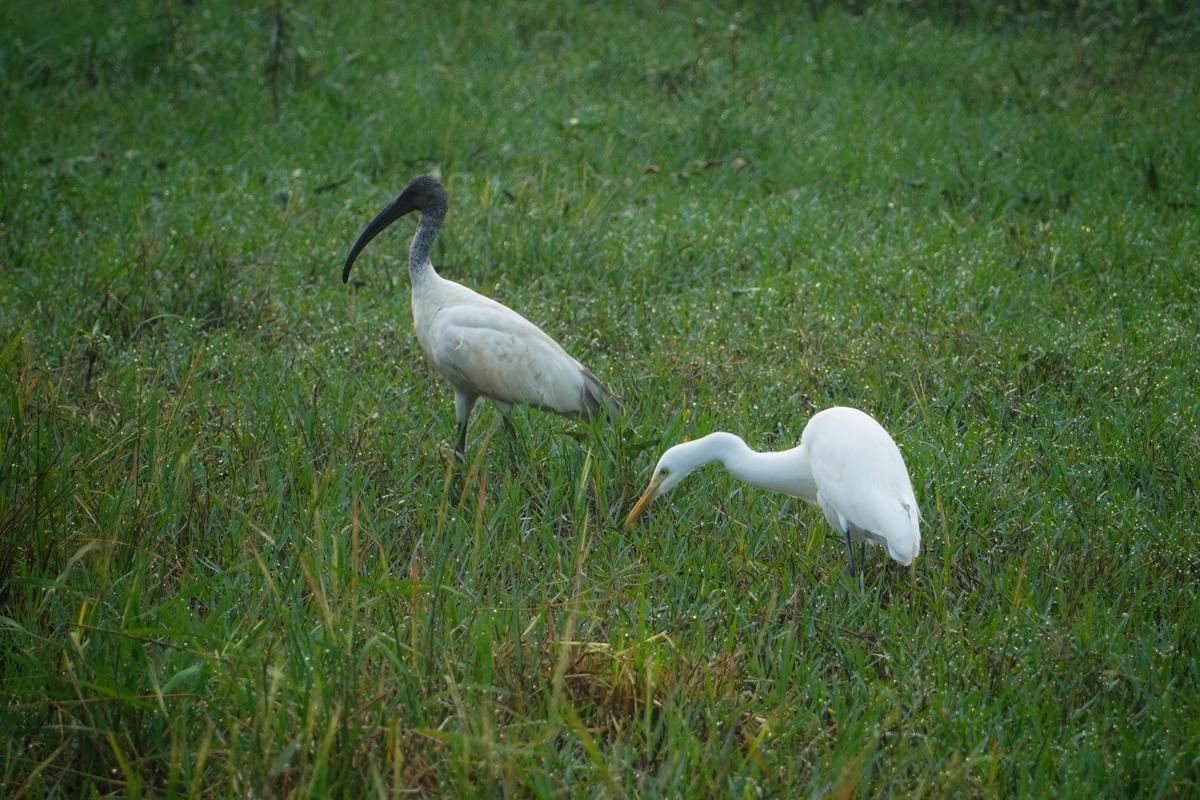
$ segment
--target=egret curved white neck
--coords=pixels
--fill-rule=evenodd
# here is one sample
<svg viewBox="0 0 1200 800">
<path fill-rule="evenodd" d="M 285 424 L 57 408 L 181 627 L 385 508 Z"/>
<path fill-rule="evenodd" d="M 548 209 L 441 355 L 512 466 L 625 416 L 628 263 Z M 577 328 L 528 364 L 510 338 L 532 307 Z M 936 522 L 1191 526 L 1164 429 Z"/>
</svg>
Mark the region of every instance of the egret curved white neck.
<svg viewBox="0 0 1200 800">
<path fill-rule="evenodd" d="M 702 438 L 690 444 L 696 449 L 699 465 L 715 460 L 720 461 L 733 476 L 739 480 L 760 488 L 802 498 L 809 502 L 816 502 L 816 486 L 806 459 L 799 447 L 777 452 L 759 452 L 752 449 L 740 438 L 732 434 L 720 432 Z"/>
</svg>

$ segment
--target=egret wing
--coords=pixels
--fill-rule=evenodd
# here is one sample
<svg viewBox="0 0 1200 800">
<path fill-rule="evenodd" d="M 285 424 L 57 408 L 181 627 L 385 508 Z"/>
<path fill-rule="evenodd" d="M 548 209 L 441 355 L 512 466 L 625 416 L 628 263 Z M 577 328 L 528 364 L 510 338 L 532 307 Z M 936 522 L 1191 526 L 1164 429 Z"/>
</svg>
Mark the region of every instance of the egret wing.
<svg viewBox="0 0 1200 800">
<path fill-rule="evenodd" d="M 910 482 L 901 456 L 890 436 L 872 419 L 860 411 L 852 416 L 847 414 L 821 421 L 813 432 L 806 429 L 811 470 L 820 495 L 848 524 L 884 539 L 893 557 L 904 563 L 910 563 L 919 546 L 919 517 Z"/>
</svg>

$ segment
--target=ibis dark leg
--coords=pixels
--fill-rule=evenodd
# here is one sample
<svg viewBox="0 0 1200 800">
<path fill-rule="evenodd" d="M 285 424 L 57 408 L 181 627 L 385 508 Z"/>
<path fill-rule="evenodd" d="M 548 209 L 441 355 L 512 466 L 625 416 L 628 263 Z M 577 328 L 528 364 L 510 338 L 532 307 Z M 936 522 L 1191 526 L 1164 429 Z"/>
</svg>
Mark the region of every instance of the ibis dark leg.
<svg viewBox="0 0 1200 800">
<path fill-rule="evenodd" d="M 512 463 L 512 470 L 515 475 L 519 471 L 522 461 L 521 454 L 519 447 L 519 437 L 516 429 L 508 414 L 504 414 L 502 418 L 506 430 L 507 448 L 509 458 Z"/>
<path fill-rule="evenodd" d="M 506 432 L 507 446 L 509 457 L 513 465 L 513 473 L 517 472 L 522 461 L 518 447 L 518 432 L 510 417 L 514 405 L 494 401 L 501 415 L 502 421 Z"/>
<path fill-rule="evenodd" d="M 476 398 L 456 389 L 455 394 L 455 404 L 456 420 L 458 424 L 458 437 L 455 449 L 456 456 L 460 462 L 465 461 L 465 452 L 466 438 L 469 418 Z"/>
<path fill-rule="evenodd" d="M 464 421 L 458 425 L 458 435 L 457 442 L 455 446 L 455 453 L 457 458 L 460 462 L 465 460 L 465 447 L 468 424 Z"/>
</svg>

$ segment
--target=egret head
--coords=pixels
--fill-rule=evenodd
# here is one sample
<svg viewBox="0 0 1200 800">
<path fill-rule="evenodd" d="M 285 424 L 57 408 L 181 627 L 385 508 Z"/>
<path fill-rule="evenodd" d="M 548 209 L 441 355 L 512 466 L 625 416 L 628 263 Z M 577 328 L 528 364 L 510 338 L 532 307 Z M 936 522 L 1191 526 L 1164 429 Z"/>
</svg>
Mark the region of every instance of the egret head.
<svg viewBox="0 0 1200 800">
<path fill-rule="evenodd" d="M 345 263 L 343 274 L 343 282 L 347 282 L 353 263 L 361 251 L 374 238 L 396 220 L 414 211 L 420 211 L 423 216 L 431 217 L 438 225 L 444 217 L 448 206 L 447 192 L 440 182 L 432 175 L 420 175 L 412 180 L 395 200 L 378 214 L 364 230 L 354 245 Z"/>
<path fill-rule="evenodd" d="M 685 442 L 672 447 L 663 453 L 656 466 L 648 485 L 625 520 L 623 527 L 628 528 L 640 516 L 651 501 L 671 490 L 689 474 L 710 461 L 713 457 L 709 452 L 708 442 L 709 436 L 695 441 Z"/>
</svg>

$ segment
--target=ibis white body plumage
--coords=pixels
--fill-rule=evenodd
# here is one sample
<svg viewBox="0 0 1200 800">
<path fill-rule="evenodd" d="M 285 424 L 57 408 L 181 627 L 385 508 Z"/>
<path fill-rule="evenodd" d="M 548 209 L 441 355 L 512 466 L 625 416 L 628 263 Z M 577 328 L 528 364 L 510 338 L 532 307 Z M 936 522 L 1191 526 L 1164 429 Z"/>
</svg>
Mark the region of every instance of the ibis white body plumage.
<svg viewBox="0 0 1200 800">
<path fill-rule="evenodd" d="M 438 372 L 449 380 L 458 394 L 469 398 L 488 397 L 506 410 L 513 405 L 526 404 L 565 415 L 583 414 L 598 410 L 608 394 L 586 368 L 543 331 L 516 312 L 460 284 L 442 278 L 431 270 L 429 275 L 413 284 L 412 299 L 415 332 L 423 351 Z"/>
<path fill-rule="evenodd" d="M 851 569 L 854 565 L 852 542 L 884 546 L 893 560 L 908 566 L 917 557 L 920 547 L 919 510 L 905 463 L 893 439 L 873 417 L 854 408 L 834 407 L 815 414 L 804 428 L 799 446 L 780 452 L 754 452 L 736 435 L 719 432 L 668 449 L 659 460 L 648 487 L 628 516 L 625 525 L 630 525 L 653 499 L 670 490 L 688 474 L 711 461 L 720 461 L 736 478 L 756 486 L 800 498 L 818 506 L 831 526 L 846 539 Z"/>
<path fill-rule="evenodd" d="M 468 418 L 478 397 L 490 398 L 506 415 L 513 405 L 525 404 L 567 416 L 613 415 L 617 410 L 616 398 L 578 361 L 568 354 L 558 343 L 517 312 L 458 283 L 440 277 L 432 266 L 429 254 L 448 207 L 445 189 L 434 177 L 426 175 L 414 179 L 397 198 L 368 225 L 352 249 L 344 267 L 343 280 L 347 280 L 355 258 L 366 244 L 395 220 L 417 209 L 423 214 L 411 246 L 409 259 L 414 327 L 420 346 L 431 363 L 454 387 L 459 435 L 455 452 L 463 456 Z"/>
</svg>

